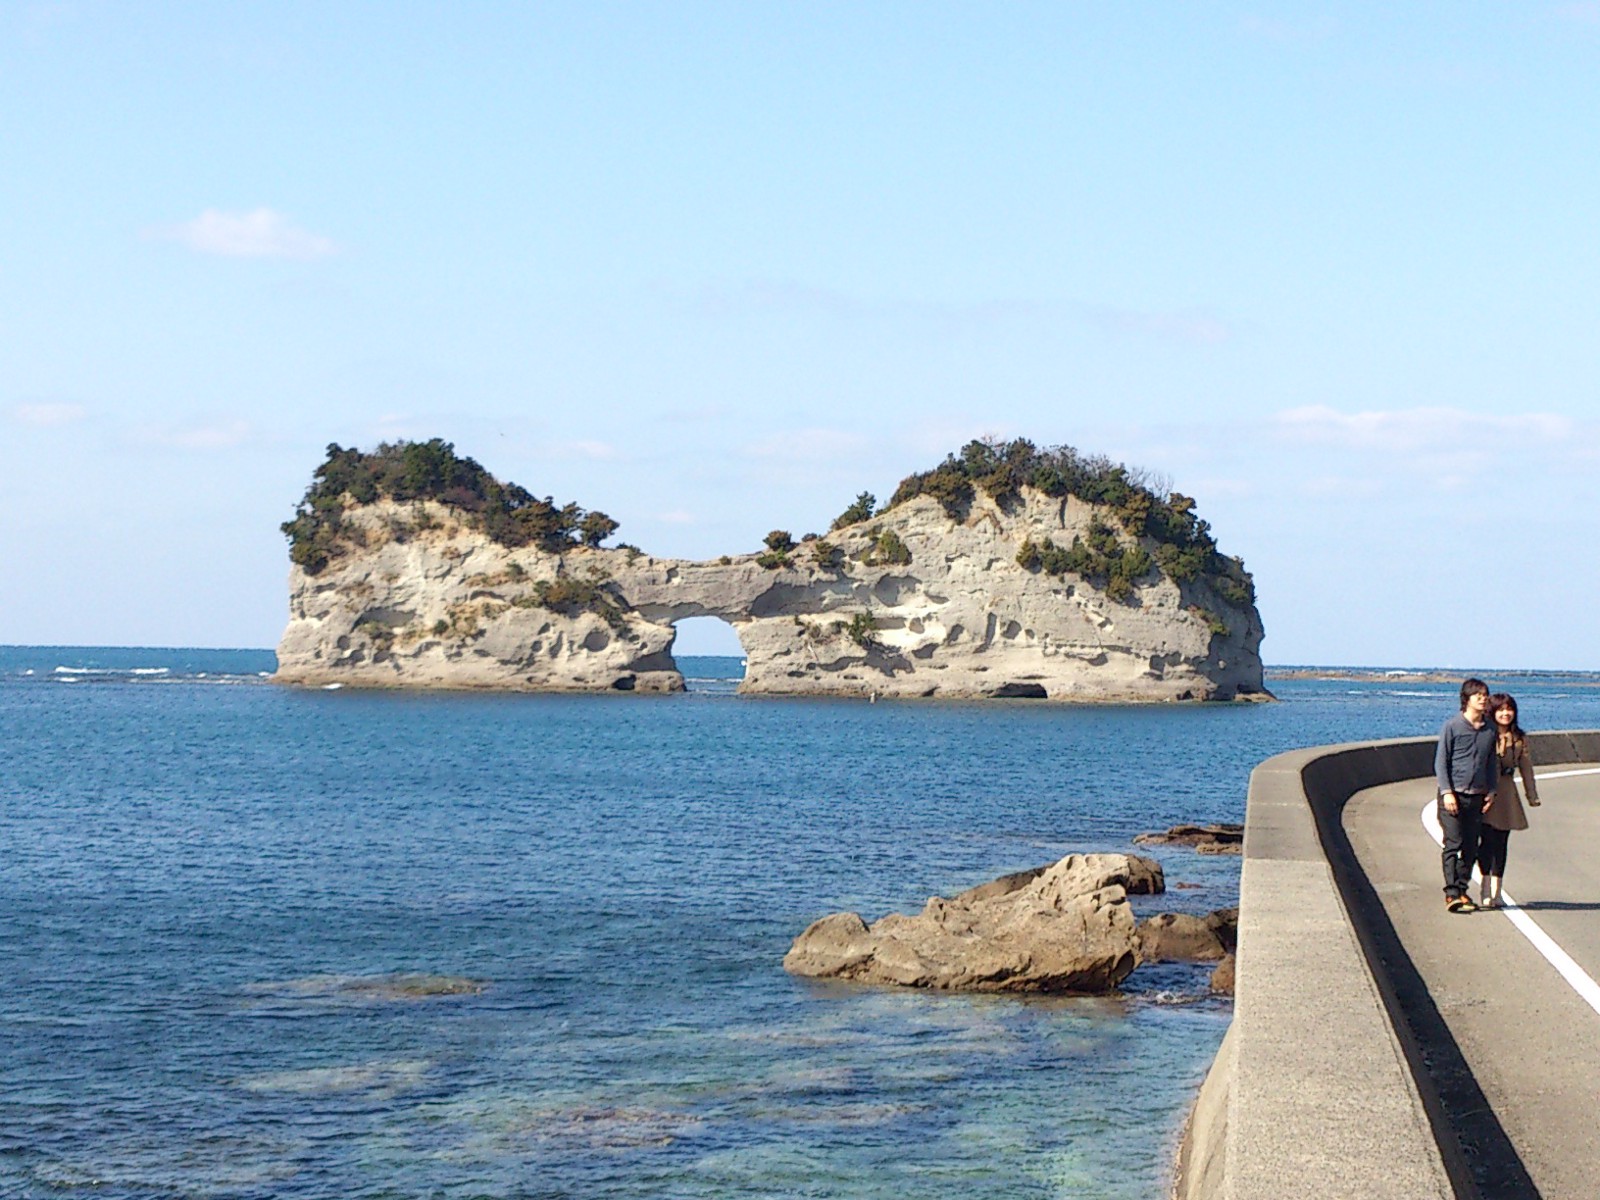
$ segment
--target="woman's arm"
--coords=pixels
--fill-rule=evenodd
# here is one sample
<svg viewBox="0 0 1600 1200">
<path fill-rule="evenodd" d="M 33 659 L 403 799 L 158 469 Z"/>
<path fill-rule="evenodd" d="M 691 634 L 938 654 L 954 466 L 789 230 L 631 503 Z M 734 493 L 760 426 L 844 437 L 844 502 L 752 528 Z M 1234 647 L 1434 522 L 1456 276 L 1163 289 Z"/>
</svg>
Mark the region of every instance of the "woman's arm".
<svg viewBox="0 0 1600 1200">
<path fill-rule="evenodd" d="M 1518 758 L 1518 767 L 1523 782 L 1524 790 L 1528 803 L 1533 806 L 1539 806 L 1540 802 L 1530 757 L 1525 742 L 1520 750 Z"/>
</svg>

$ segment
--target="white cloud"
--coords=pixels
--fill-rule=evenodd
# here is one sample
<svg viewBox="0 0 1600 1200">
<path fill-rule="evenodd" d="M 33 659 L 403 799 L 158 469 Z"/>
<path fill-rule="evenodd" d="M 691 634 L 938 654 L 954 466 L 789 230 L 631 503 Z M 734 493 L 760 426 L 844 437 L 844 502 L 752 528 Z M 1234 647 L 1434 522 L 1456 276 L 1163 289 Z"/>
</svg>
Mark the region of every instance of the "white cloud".
<svg viewBox="0 0 1600 1200">
<path fill-rule="evenodd" d="M 753 279 L 740 282 L 724 282 L 703 288 L 680 300 L 698 314 L 718 319 L 745 319 L 754 315 L 842 322 L 855 331 L 871 325 L 879 337 L 886 331 L 914 337 L 944 339 L 971 336 L 1015 335 L 1020 330 L 1049 333 L 1065 326 L 1085 326 L 1120 336 L 1130 336 L 1190 347 L 1214 346 L 1231 341 L 1238 331 L 1228 321 L 1202 308 L 1140 310 L 1063 298 L 1014 297 L 966 302 L 885 297 L 870 298 L 789 280 Z"/>
<path fill-rule="evenodd" d="M 752 279 L 736 283 L 723 282 L 700 288 L 694 302 L 701 312 L 714 316 L 743 316 L 756 311 L 791 313 L 823 314 L 839 318 L 855 318 L 860 316 L 865 306 L 856 298 L 837 290 L 818 287 L 792 280 Z"/>
<path fill-rule="evenodd" d="M 908 447 L 917 460 L 928 460 L 915 468 L 921 470 L 933 467 L 947 454 L 958 450 L 972 440 L 983 439 L 1008 440 L 1016 435 L 1008 428 L 936 419 L 925 421 L 917 421 L 899 431 L 901 443 Z"/>
<path fill-rule="evenodd" d="M 236 448 L 251 439 L 254 431 L 250 424 L 243 420 L 177 427 L 149 428 L 139 432 L 139 439 L 148 444 L 190 451 L 210 451 Z"/>
<path fill-rule="evenodd" d="M 1456 454 L 1467 452 L 1490 454 L 1516 446 L 1538 443 L 1561 443 L 1570 440 L 1578 430 L 1573 420 L 1556 414 L 1483 412 L 1440 407 L 1346 413 L 1322 405 L 1286 410 L 1272 418 L 1280 436 L 1300 444 L 1386 451 L 1392 453 Z"/>
<path fill-rule="evenodd" d="M 728 410 L 720 405 L 708 405 L 697 408 L 676 409 L 660 413 L 658 419 L 664 422 L 683 424 L 699 424 L 724 420 L 728 415 Z"/>
<path fill-rule="evenodd" d="M 146 239 L 176 242 L 198 253 L 236 258 L 279 258 L 313 260 L 337 253 L 338 247 L 331 239 L 296 227 L 287 216 L 264 206 L 249 212 L 229 213 L 209 208 L 194 220 L 174 225 L 153 227 L 144 231 Z"/>
<path fill-rule="evenodd" d="M 661 523 L 670 524 L 687 525 L 697 523 L 697 519 L 692 513 L 682 510 L 673 510 L 655 514 L 655 519 Z"/>
<path fill-rule="evenodd" d="M 1254 481 L 1238 478 L 1198 478 L 1189 484 L 1197 496 L 1213 499 L 1251 498 L 1257 494 L 1258 488 Z"/>
<path fill-rule="evenodd" d="M 840 457 L 857 455 L 867 447 L 868 439 L 863 436 L 843 431 L 820 428 L 811 428 L 782 434 L 745 446 L 743 452 L 751 456 L 767 459 L 790 461 L 829 461 Z"/>
<path fill-rule="evenodd" d="M 1595 26 L 1600 25 L 1600 3 L 1593 0 L 1582 0 L 1584 1 L 1557 6 L 1554 11 L 1559 18 L 1581 24 Z"/>
<path fill-rule="evenodd" d="M 575 459 L 597 461 L 612 461 L 623 457 L 618 448 L 610 443 L 596 440 L 543 441 L 526 449 L 530 457 L 545 460 L 567 461 Z"/>
<path fill-rule="evenodd" d="M 1216 345 L 1229 341 L 1233 335 L 1232 327 L 1219 318 L 1198 310 L 1155 312 L 1090 307 L 1085 309 L 1086 319 L 1103 329 L 1111 332 L 1191 345 Z"/>
<path fill-rule="evenodd" d="M 1368 478 L 1355 478 L 1337 475 L 1314 475 L 1300 478 L 1298 488 L 1302 495 L 1321 498 L 1332 498 L 1344 500 L 1377 498 L 1383 495 L 1384 490 L 1379 481 Z"/>
<path fill-rule="evenodd" d="M 1336 22 L 1327 18 L 1308 20 L 1288 20 L 1248 16 L 1240 22 L 1240 29 L 1248 35 L 1267 41 L 1286 44 L 1321 42 L 1335 35 L 1339 28 Z"/>
<path fill-rule="evenodd" d="M 53 427 L 76 423 L 86 418 L 87 410 L 80 404 L 60 402 L 17 403 L 10 411 L 12 418 L 19 423 L 41 427 Z"/>
</svg>

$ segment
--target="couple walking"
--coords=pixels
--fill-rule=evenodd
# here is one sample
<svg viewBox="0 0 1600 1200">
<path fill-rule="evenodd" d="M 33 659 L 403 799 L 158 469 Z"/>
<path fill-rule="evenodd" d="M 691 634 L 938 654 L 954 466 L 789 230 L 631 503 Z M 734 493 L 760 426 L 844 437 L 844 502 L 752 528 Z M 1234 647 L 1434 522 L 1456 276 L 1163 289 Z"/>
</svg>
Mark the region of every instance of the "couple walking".
<svg viewBox="0 0 1600 1200">
<path fill-rule="evenodd" d="M 1540 805 L 1525 735 L 1519 724 L 1516 701 L 1508 693 L 1491 694 L 1485 682 L 1471 677 L 1460 685 L 1460 711 L 1444 723 L 1439 738 L 1435 761 L 1438 790 L 1437 814 L 1443 837 L 1444 894 L 1448 910 L 1467 914 L 1481 907 L 1499 908 L 1510 832 L 1529 827 L 1514 778 L 1520 773 L 1530 806 Z M 1476 904 L 1467 893 L 1474 861 L 1481 876 L 1480 900 Z"/>
</svg>

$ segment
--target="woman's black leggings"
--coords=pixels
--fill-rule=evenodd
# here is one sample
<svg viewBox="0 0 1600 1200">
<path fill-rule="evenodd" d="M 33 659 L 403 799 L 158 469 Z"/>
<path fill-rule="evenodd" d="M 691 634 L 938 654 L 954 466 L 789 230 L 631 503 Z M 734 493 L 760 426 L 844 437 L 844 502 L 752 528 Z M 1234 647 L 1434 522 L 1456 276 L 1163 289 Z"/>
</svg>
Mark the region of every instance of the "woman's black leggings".
<svg viewBox="0 0 1600 1200">
<path fill-rule="evenodd" d="M 1484 824 L 1481 830 L 1478 850 L 1477 863 L 1480 874 L 1484 876 L 1503 877 L 1505 872 L 1510 831 L 1496 829 Z"/>
</svg>

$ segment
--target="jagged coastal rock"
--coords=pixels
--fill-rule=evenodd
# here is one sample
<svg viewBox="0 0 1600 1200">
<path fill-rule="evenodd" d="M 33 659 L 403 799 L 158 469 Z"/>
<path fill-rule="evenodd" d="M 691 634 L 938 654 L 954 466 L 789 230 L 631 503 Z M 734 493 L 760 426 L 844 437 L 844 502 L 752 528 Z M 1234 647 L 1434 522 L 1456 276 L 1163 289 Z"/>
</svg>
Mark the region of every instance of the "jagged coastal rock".
<svg viewBox="0 0 1600 1200">
<path fill-rule="evenodd" d="M 933 896 L 919 915 L 890 914 L 868 926 L 856 913 L 836 913 L 814 923 L 799 936 L 782 962 L 786 970 L 801 976 L 923 988 L 991 992 L 1104 993 L 1115 989 L 1137 964 L 1136 924 L 1126 897 L 1130 890 L 1161 892 L 1161 867 L 1150 860 L 1123 854 L 1073 854 L 1047 867 L 1008 876 L 948 899 Z"/>
<path fill-rule="evenodd" d="M 1214 911 L 1204 916 L 1182 913 L 1160 913 L 1138 923 L 1136 930 L 1137 951 L 1140 963 L 1219 961 L 1235 950 L 1237 939 L 1238 908 Z"/>
<path fill-rule="evenodd" d="M 1206 825 L 1182 824 L 1171 827 L 1166 831 L 1140 833 L 1133 838 L 1134 844 L 1149 845 L 1182 845 L 1190 847 L 1202 854 L 1242 854 L 1245 826 L 1236 822 Z"/>
<path fill-rule="evenodd" d="M 748 659 L 741 692 L 759 694 L 1132 701 L 1265 698 L 1259 647 L 1263 632 L 1248 572 L 1220 553 L 1186 496 L 1159 497 L 1120 467 L 1064 449 L 1037 452 L 1030 443 L 974 443 L 935 470 L 908 478 L 882 511 L 864 493 L 826 535 L 799 540 L 774 530 L 764 551 L 699 561 L 659 558 L 632 547 L 606 548 L 616 522 L 506 485 L 438 441 L 384 446 L 370 455 L 333 446 L 287 531 L 291 542 L 290 619 L 278 649 L 279 681 L 303 685 L 601 691 L 676 691 L 684 685 L 672 655 L 675 621 L 718 616 L 734 626 Z"/>
</svg>

